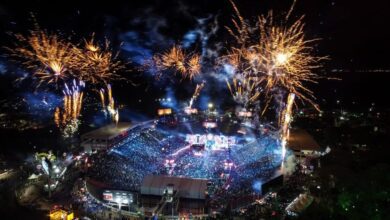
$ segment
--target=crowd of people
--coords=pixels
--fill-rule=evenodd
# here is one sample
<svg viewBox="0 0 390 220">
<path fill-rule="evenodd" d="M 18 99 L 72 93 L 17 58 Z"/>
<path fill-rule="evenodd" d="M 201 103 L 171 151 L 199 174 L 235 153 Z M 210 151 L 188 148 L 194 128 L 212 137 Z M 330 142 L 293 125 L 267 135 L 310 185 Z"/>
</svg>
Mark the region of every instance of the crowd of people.
<svg viewBox="0 0 390 220">
<path fill-rule="evenodd" d="M 144 127 L 136 131 L 132 131 L 126 139 L 121 143 L 113 147 L 107 152 L 101 152 L 92 156 L 92 165 L 88 173 L 89 177 L 107 184 L 112 188 L 131 191 L 139 191 L 143 178 L 147 175 L 169 174 L 169 175 L 208 179 L 216 185 L 222 186 L 224 182 L 234 180 L 229 186 L 232 191 L 241 191 L 241 188 L 245 188 L 245 191 L 253 191 L 251 185 L 254 178 L 263 180 L 272 176 L 281 163 L 279 146 L 276 140 L 269 136 L 263 136 L 249 140 L 239 141 L 228 149 L 219 151 L 215 151 L 204 149 L 195 149 L 191 147 L 184 148 L 190 144 L 185 141 L 185 135 L 173 132 L 169 132 L 153 127 Z M 166 160 L 173 160 L 172 164 L 167 165 Z M 178 150 L 185 148 L 181 153 L 175 154 Z M 231 164 L 231 167 L 226 167 L 227 162 Z"/>
<path fill-rule="evenodd" d="M 110 149 L 109 152 L 102 152 L 95 154 L 91 157 L 91 161 L 92 165 L 88 173 L 91 178 L 95 179 L 108 184 L 110 187 L 123 190 L 138 191 L 143 179 L 146 175 L 160 174 L 165 173 L 164 166 L 164 160 L 170 152 L 184 145 L 184 141 L 174 136 L 170 137 L 164 137 L 164 135 L 156 131 L 149 128 L 146 128 L 137 132 L 133 132 L 120 144 Z"/>
</svg>

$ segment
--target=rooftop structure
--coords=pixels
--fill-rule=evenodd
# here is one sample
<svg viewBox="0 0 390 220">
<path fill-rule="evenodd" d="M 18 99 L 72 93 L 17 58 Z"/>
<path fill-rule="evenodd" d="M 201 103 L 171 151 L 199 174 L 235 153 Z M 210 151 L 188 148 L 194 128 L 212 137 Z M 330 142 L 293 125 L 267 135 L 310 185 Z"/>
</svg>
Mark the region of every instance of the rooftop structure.
<svg viewBox="0 0 390 220">
<path fill-rule="evenodd" d="M 164 192 L 168 185 L 173 185 L 173 189 L 177 192 L 178 197 L 182 198 L 191 199 L 205 199 L 205 193 L 207 189 L 207 184 L 208 180 L 204 179 L 198 179 L 181 177 L 177 177 L 158 175 L 148 175 L 143 179 L 141 187 L 141 195 L 147 195 L 162 196 Z"/>
<path fill-rule="evenodd" d="M 291 129 L 290 132 L 287 144 L 288 148 L 290 148 L 295 154 L 300 156 L 313 155 L 318 153 L 321 152 L 321 148 L 314 138 L 306 131 L 301 129 Z"/>
<path fill-rule="evenodd" d="M 95 150 L 106 149 L 113 145 L 117 143 L 128 135 L 128 132 L 132 124 L 128 122 L 120 122 L 117 124 L 111 124 L 89 132 L 85 134 L 81 135 L 81 146 L 88 152 Z"/>
</svg>

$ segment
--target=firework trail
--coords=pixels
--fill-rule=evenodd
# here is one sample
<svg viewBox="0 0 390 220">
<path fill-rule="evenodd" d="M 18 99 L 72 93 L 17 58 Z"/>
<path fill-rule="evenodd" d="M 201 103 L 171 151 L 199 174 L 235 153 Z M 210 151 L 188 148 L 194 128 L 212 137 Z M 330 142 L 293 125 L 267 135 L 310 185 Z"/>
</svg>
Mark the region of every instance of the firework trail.
<svg viewBox="0 0 390 220">
<path fill-rule="evenodd" d="M 194 92 L 190 100 L 189 104 L 189 108 L 191 109 L 194 101 L 195 101 L 200 94 L 201 91 L 205 85 L 205 81 L 204 80 L 201 84 L 197 84 Z"/>
<path fill-rule="evenodd" d="M 281 118 L 281 135 L 282 155 L 282 160 L 284 161 L 285 156 L 286 152 L 286 146 L 289 136 L 289 128 L 292 118 L 292 108 L 294 103 L 295 95 L 294 93 L 290 93 L 288 96 L 286 106 L 282 113 Z"/>
<path fill-rule="evenodd" d="M 108 84 L 107 87 L 107 100 L 105 97 L 106 97 L 105 90 L 103 89 L 99 90 L 101 91 L 99 92 L 102 106 L 103 113 L 104 112 L 109 115 L 109 119 L 110 118 L 117 124 L 119 121 L 119 112 L 118 108 L 115 108 L 115 101 L 112 94 L 112 88 L 110 84 Z M 108 102 L 106 105 L 106 99 Z"/>
<path fill-rule="evenodd" d="M 103 110 L 104 109 L 106 108 L 105 103 L 105 90 L 104 89 L 100 89 L 99 92 L 100 97 L 102 106 Z"/>
<path fill-rule="evenodd" d="M 73 135 L 78 130 L 79 122 L 79 115 L 80 117 L 83 101 L 83 97 L 84 95 L 82 91 L 86 84 L 82 81 L 78 81 L 74 80 L 70 87 L 66 84 L 64 84 L 65 89 L 63 91 L 64 96 L 63 101 L 63 110 L 57 107 L 54 113 L 54 121 L 56 125 L 60 128 L 62 132 L 64 137 L 69 137 Z"/>
<path fill-rule="evenodd" d="M 114 119 L 113 119 L 117 127 L 119 120 L 119 113 L 118 109 L 116 109 L 114 117 Z"/>
</svg>

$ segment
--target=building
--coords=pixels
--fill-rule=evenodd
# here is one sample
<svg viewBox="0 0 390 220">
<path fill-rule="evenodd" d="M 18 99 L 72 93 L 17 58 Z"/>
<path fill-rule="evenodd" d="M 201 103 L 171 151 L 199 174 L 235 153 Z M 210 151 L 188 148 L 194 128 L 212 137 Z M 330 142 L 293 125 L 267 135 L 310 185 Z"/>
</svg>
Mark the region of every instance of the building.
<svg viewBox="0 0 390 220">
<path fill-rule="evenodd" d="M 300 129 L 291 129 L 290 132 L 287 144 L 287 147 L 293 151 L 295 155 L 296 156 L 300 158 L 311 157 L 315 157 L 320 155 L 322 150 L 321 149 L 319 145 L 315 140 L 309 133 L 304 130 Z"/>
<path fill-rule="evenodd" d="M 111 124 L 89 132 L 81 136 L 81 146 L 84 148 L 85 152 L 90 152 L 98 150 L 102 150 L 107 149 L 116 144 L 128 136 L 128 133 L 131 127 L 131 123 L 127 122 L 120 122 L 117 124 Z"/>
<path fill-rule="evenodd" d="M 314 199 L 313 196 L 310 195 L 306 193 L 302 194 L 301 194 L 297 197 L 286 207 L 286 211 L 288 215 L 295 216 L 296 216 L 300 213 L 302 213 L 305 209 L 311 205 Z"/>
<path fill-rule="evenodd" d="M 144 207 L 145 214 L 148 215 L 158 214 L 179 216 L 190 215 L 194 217 L 197 216 L 205 216 L 206 194 L 208 184 L 208 180 L 204 179 L 198 179 L 181 177 L 177 177 L 158 175 L 148 175 L 143 179 L 141 187 L 142 206 Z"/>
</svg>

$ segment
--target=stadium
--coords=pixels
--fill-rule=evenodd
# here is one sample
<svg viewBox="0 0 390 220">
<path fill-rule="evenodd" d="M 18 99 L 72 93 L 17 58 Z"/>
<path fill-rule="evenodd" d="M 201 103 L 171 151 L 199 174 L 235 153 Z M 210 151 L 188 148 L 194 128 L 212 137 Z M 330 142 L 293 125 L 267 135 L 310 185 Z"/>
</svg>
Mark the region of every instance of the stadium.
<svg viewBox="0 0 390 220">
<path fill-rule="evenodd" d="M 144 213 L 154 214 L 167 212 L 163 206 L 169 201 L 165 195 L 171 188 L 171 202 L 175 203 L 175 197 L 182 200 L 175 210 L 168 210 L 178 214 L 183 213 L 183 209 L 192 214 L 205 214 L 211 206 L 217 207 L 222 203 L 229 200 L 240 201 L 242 206 L 245 202 L 245 198 L 251 195 L 261 195 L 265 184 L 271 180 L 281 176 L 280 167 L 282 162 L 281 149 L 278 137 L 278 133 L 267 127 L 254 128 L 250 123 L 248 118 L 230 113 L 218 114 L 211 111 L 173 114 L 171 110 L 160 110 L 158 119 L 130 125 L 128 129 L 120 135 L 126 137 L 108 147 L 93 154 L 88 158 L 91 164 L 87 173 L 89 180 L 89 188 L 93 188 L 94 197 L 104 203 L 109 203 L 118 206 L 111 192 L 107 197 L 107 190 L 131 192 L 132 203 L 128 210 L 139 211 L 141 206 Z"/>
</svg>

